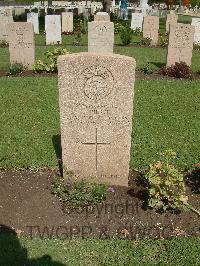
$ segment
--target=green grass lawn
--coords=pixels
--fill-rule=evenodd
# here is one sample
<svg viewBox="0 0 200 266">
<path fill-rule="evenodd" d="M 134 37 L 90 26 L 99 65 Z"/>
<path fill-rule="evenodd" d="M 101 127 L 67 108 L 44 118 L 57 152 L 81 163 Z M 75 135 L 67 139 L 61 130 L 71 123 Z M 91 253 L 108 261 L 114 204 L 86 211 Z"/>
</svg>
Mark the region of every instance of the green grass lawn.
<svg viewBox="0 0 200 266">
<path fill-rule="evenodd" d="M 171 148 L 178 153 L 177 165 L 184 166 L 190 166 L 199 161 L 200 125 L 200 90 L 198 81 L 189 81 L 165 80 L 153 81 L 137 80 L 135 86 L 134 114 L 133 125 L 133 141 L 131 151 L 131 167 L 137 169 L 142 169 L 159 156 L 156 154 L 167 148 Z M 56 78 L 44 78 L 0 78 L 0 85 L 0 121 L 3 126 L 0 132 L 0 167 L 11 168 L 24 168 L 48 167 L 57 168 L 57 163 L 53 144 L 52 142 L 53 136 L 60 134 L 59 127 L 58 91 Z"/>
<path fill-rule="evenodd" d="M 14 266 L 29 265 L 48 266 L 52 265 L 59 266 L 63 265 L 78 266 L 76 265 L 87 266 L 117 265 L 136 266 L 149 266 L 158 265 L 162 266 L 167 265 L 171 266 L 182 265 L 190 265 L 194 266 L 200 265 L 200 240 L 196 238 L 182 238 L 167 240 L 142 240 L 138 241 L 122 240 L 73 239 L 71 240 L 45 239 L 47 240 L 21 238 L 17 239 L 14 237 L 0 237 L 0 244 L 1 248 L 0 259 L 0 265 L 5 266 Z"/>
<path fill-rule="evenodd" d="M 150 65 L 150 68 L 154 71 L 158 70 L 158 69 L 166 64 L 167 54 L 167 49 L 165 48 L 157 47 L 159 48 L 154 48 L 135 46 L 126 47 L 122 46 L 115 46 L 114 51 L 114 53 L 116 53 L 129 56 L 135 58 L 137 63 L 137 69 L 142 69 L 149 61 Z M 0 70 L 8 70 L 9 68 L 9 53 L 8 48 L 0 48 Z M 200 70 L 200 51 L 193 50 L 192 66 L 192 70 L 196 72 Z M 39 60 L 44 60 L 44 52 L 48 50 L 52 50 L 55 48 L 52 46 L 43 46 L 41 47 L 37 46 L 36 49 L 36 60 L 41 59 Z M 74 53 L 83 52 L 87 51 L 87 46 L 80 46 L 64 45 L 66 46 L 62 46 L 62 47 L 67 49 L 70 53 Z"/>
</svg>

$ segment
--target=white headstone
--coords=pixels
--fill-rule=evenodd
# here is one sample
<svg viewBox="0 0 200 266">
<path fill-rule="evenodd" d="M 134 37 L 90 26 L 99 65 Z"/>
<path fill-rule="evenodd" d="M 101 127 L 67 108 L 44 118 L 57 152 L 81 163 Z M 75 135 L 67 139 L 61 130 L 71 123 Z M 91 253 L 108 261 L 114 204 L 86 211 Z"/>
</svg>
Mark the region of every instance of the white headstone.
<svg viewBox="0 0 200 266">
<path fill-rule="evenodd" d="M 114 39 L 114 26 L 113 22 L 101 21 L 94 21 L 88 23 L 88 52 L 107 53 L 113 53 Z"/>
<path fill-rule="evenodd" d="M 34 33 L 39 34 L 39 26 L 38 13 L 30 12 L 32 13 L 27 13 L 27 22 L 29 22 L 33 24 L 34 29 Z"/>
<path fill-rule="evenodd" d="M 142 31 L 143 19 L 143 14 L 141 13 L 132 13 L 131 25 L 131 29 L 135 30 L 138 29 L 141 31 Z"/>
<path fill-rule="evenodd" d="M 46 15 L 45 17 L 45 21 L 46 39 L 46 43 L 47 45 L 60 44 L 62 43 L 61 32 L 61 20 L 60 15 Z"/>
<path fill-rule="evenodd" d="M 192 24 L 195 28 L 194 41 L 195 44 L 200 44 L 200 18 L 192 18 L 192 21 L 191 26 Z"/>
<path fill-rule="evenodd" d="M 62 15 L 62 32 L 73 32 L 73 13 L 71 12 L 63 12 Z"/>
</svg>

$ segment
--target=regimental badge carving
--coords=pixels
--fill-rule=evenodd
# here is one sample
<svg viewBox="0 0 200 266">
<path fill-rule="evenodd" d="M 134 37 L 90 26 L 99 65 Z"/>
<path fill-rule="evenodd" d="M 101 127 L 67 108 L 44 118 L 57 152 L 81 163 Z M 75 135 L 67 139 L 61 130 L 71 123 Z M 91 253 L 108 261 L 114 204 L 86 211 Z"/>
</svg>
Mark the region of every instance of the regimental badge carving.
<svg viewBox="0 0 200 266">
<path fill-rule="evenodd" d="M 89 68 L 86 68 L 82 73 L 83 78 L 84 80 L 83 91 L 85 96 L 89 99 L 95 102 L 97 102 L 108 97 L 111 93 L 113 89 L 114 81 L 113 75 L 112 74 L 107 68 L 100 66 L 93 66 Z"/>
</svg>

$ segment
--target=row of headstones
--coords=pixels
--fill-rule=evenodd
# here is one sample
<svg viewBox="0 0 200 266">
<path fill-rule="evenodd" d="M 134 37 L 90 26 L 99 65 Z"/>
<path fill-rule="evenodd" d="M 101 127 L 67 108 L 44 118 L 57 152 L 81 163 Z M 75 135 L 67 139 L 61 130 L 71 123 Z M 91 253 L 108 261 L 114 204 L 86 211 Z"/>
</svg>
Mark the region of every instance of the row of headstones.
<svg viewBox="0 0 200 266">
<path fill-rule="evenodd" d="M 159 18 L 155 16 L 145 16 L 141 13 L 132 13 L 131 28 L 134 30 L 138 29 L 139 30 L 144 32 L 144 37 L 152 39 L 152 45 L 156 45 L 158 40 L 159 22 Z M 195 43 L 200 43 L 200 18 L 192 18 L 192 22 L 191 25 L 195 27 L 194 42 Z M 166 24 L 166 31 L 168 34 L 170 27 L 170 25 L 173 25 L 177 24 L 178 19 L 178 15 L 174 14 L 169 14 L 167 15 Z"/>
<path fill-rule="evenodd" d="M 7 24 L 6 30 L 8 35 L 9 48 L 10 56 L 10 64 L 20 63 L 29 69 L 32 69 L 32 67 L 35 62 L 35 52 L 34 31 L 33 24 L 25 22 L 13 22 Z M 95 15 L 95 21 L 88 23 L 88 51 L 95 52 L 113 52 L 114 38 L 114 27 L 113 23 L 108 21 L 110 18 L 106 12 L 106 16 L 100 12 Z M 60 16 L 54 15 L 47 15 L 46 18 L 46 37 L 47 43 L 61 43 L 61 35 L 60 20 Z M 105 19 L 106 21 L 102 21 Z"/>
<path fill-rule="evenodd" d="M 35 50 L 33 26 L 31 23 L 16 22 L 8 24 L 8 34 L 10 57 L 11 64 L 16 63 L 21 63 L 30 69 L 34 63 L 35 59 Z M 170 30 L 168 50 L 167 61 L 168 66 L 182 61 L 190 66 L 192 57 L 194 34 L 195 30 L 194 26 L 180 23 L 170 24 Z M 88 52 L 109 53 L 113 53 L 114 41 L 114 26 L 113 22 L 110 22 L 109 14 L 100 12 L 95 17 L 95 21 L 88 23 Z M 154 42 L 157 40 L 159 24 L 159 18 L 152 16 L 146 16 L 144 22 L 143 36 L 149 38 Z M 58 34 L 54 23 L 51 28 L 46 26 L 47 38 L 51 41 Z M 51 18 L 52 16 L 46 16 Z"/>
</svg>

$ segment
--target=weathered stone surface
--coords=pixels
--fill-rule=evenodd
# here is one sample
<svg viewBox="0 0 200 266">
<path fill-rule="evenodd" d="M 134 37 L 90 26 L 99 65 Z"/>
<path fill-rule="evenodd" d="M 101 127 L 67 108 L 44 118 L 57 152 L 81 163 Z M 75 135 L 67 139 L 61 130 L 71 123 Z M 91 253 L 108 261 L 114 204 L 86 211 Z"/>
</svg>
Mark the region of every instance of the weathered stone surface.
<svg viewBox="0 0 200 266">
<path fill-rule="evenodd" d="M 20 22 L 14 22 L 7 25 L 8 39 L 9 43 L 10 61 L 11 64 L 17 63 L 21 63 L 22 64 L 29 69 L 32 69 L 32 67 L 35 62 L 35 53 L 34 34 L 33 27 L 32 23 Z"/>
<path fill-rule="evenodd" d="M 144 16 L 143 31 L 143 37 L 146 38 L 151 39 L 151 45 L 157 45 L 158 39 L 159 23 L 159 17 L 155 16 L 146 16 L 145 18 Z"/>
<path fill-rule="evenodd" d="M 169 66 L 173 65 L 177 62 L 185 62 L 189 67 L 191 64 L 193 45 L 194 35 L 195 27 L 187 24 L 177 23 L 176 25 L 172 24 L 170 27 L 169 43 L 168 48 L 167 62 L 167 66 Z"/>
<path fill-rule="evenodd" d="M 97 12 L 95 16 L 94 14 L 94 21 L 106 21 L 110 22 L 110 17 L 108 13 L 106 12 Z"/>
<path fill-rule="evenodd" d="M 114 25 L 112 22 L 102 21 L 94 21 L 88 23 L 88 52 L 94 52 L 109 53 L 113 53 L 114 39 Z"/>
<path fill-rule="evenodd" d="M 142 31 L 143 18 L 144 18 L 143 14 L 141 13 L 132 13 L 131 26 L 131 27 L 133 30 L 140 29 L 138 30 Z"/>
<path fill-rule="evenodd" d="M 195 27 L 194 42 L 196 44 L 200 44 L 200 18 L 192 18 L 192 22 L 191 25 Z"/>
<path fill-rule="evenodd" d="M 13 22 L 12 12 L 12 9 L 1 9 L 0 12 L 0 40 L 3 41 L 8 41 L 7 27 L 7 23 L 8 24 Z"/>
<path fill-rule="evenodd" d="M 178 19 L 178 15 L 176 15 L 172 13 L 173 14 L 167 14 L 166 27 L 166 32 L 169 32 L 169 28 L 171 24 L 176 24 Z"/>
<path fill-rule="evenodd" d="M 59 84 L 60 112 L 61 126 L 62 159 L 65 168 L 74 172 L 79 178 L 98 177 L 99 182 L 106 182 L 117 185 L 128 185 L 128 180 L 132 125 L 133 97 L 135 74 L 135 60 L 129 57 L 113 54 L 78 53 L 59 57 L 58 62 Z"/>
<path fill-rule="evenodd" d="M 30 12 L 32 13 L 27 13 L 27 22 L 32 23 L 34 28 L 34 33 L 39 34 L 39 26 L 38 13 Z"/>
<path fill-rule="evenodd" d="M 61 20 L 60 15 L 46 15 L 45 17 L 45 21 L 46 39 L 46 44 L 49 45 L 60 44 L 62 43 L 61 32 Z"/>
<path fill-rule="evenodd" d="M 62 32 L 73 32 L 73 13 L 71 12 L 63 12 L 62 15 Z"/>
</svg>

